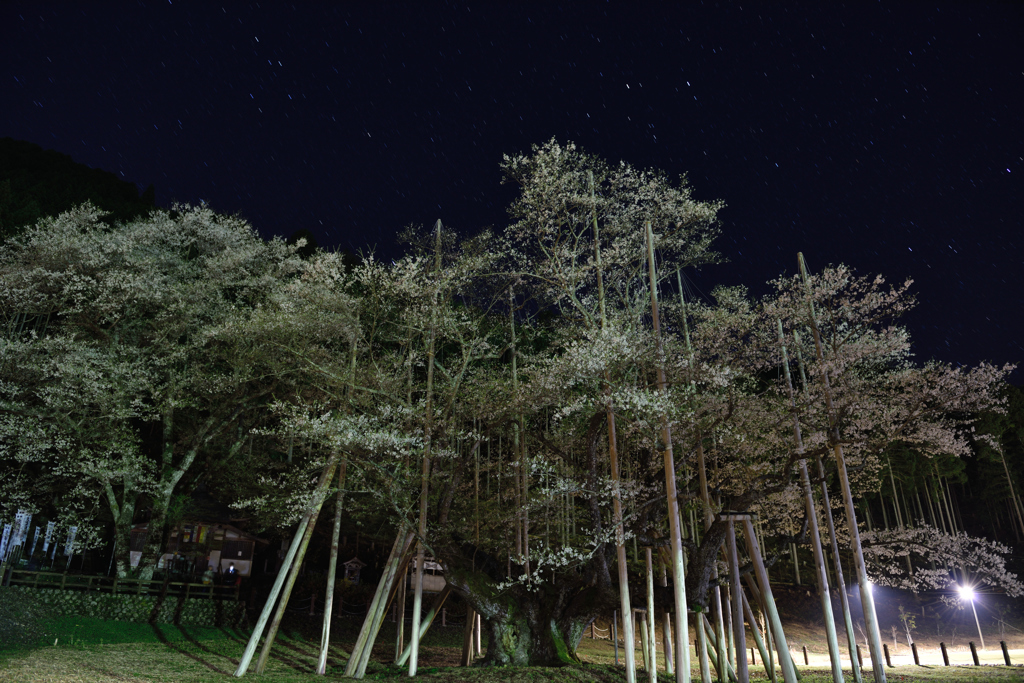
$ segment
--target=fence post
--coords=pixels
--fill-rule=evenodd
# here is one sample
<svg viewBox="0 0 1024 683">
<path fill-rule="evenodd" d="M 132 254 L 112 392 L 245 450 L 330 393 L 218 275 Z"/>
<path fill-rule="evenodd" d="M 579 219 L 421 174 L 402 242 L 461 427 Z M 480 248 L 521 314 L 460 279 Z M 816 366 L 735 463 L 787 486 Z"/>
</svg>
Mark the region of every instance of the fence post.
<svg viewBox="0 0 1024 683">
<path fill-rule="evenodd" d="M 886 643 L 883 643 L 883 648 L 886 664 L 889 668 L 893 668 L 888 647 Z"/>
<path fill-rule="evenodd" d="M 861 646 L 858 644 L 856 648 L 859 667 L 862 668 L 864 667 L 862 652 Z"/>
<path fill-rule="evenodd" d="M 920 661 L 918 652 L 916 642 L 911 644 L 912 653 L 915 665 L 920 666 Z"/>
<path fill-rule="evenodd" d="M 805 644 L 802 648 L 805 665 L 809 665 L 809 660 L 808 653 L 806 645 Z"/>
<path fill-rule="evenodd" d="M 1000 641 L 1000 644 L 1004 658 L 1005 666 L 1011 666 L 1011 662 L 1008 651 L 1007 646 L 1005 641 Z"/>
<path fill-rule="evenodd" d="M 972 656 L 974 666 L 980 666 L 980 664 L 975 644 L 973 641 L 970 641 L 969 644 Z"/>
<path fill-rule="evenodd" d="M 948 654 L 945 643 L 940 641 L 940 647 L 945 667 L 950 665 Z"/>
</svg>

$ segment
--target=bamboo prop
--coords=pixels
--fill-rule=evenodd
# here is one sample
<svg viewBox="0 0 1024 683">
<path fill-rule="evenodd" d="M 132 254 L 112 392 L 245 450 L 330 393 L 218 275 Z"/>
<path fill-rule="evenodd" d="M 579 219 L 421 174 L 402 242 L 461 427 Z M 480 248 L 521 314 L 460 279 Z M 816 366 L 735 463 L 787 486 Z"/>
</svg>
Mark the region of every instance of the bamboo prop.
<svg viewBox="0 0 1024 683">
<path fill-rule="evenodd" d="M 734 630 L 731 591 L 726 587 L 724 598 L 726 625 L 726 637 L 721 642 L 725 643 L 726 647 L 725 649 L 728 662 L 735 669 L 736 663 L 734 647 Z M 727 566 L 729 561 L 728 554 L 723 548 L 726 555 L 726 560 Z"/>
<path fill-rule="evenodd" d="M 517 513 L 520 517 L 516 525 L 516 552 L 521 556 L 526 577 L 530 575 L 528 530 L 529 526 L 528 509 L 528 487 L 529 481 L 528 464 L 525 446 L 525 427 L 521 413 L 513 426 L 514 443 L 513 447 L 519 458 L 519 474 L 512 474 L 516 487 L 518 507 Z M 514 293 L 511 287 L 509 293 L 510 304 L 509 313 L 511 336 L 512 370 L 513 389 L 514 393 L 518 393 L 517 354 L 514 317 Z"/>
<path fill-rule="evenodd" d="M 645 611 L 637 610 L 634 614 L 634 618 L 640 621 L 636 628 L 640 635 L 641 641 L 641 651 L 644 668 L 649 674 L 653 668 L 650 654 L 649 633 L 645 623 Z"/>
<path fill-rule="evenodd" d="M 450 584 L 446 584 L 445 588 L 438 594 L 419 627 L 418 632 L 414 631 L 410 635 L 410 642 L 395 665 L 401 666 L 408 660 L 410 660 L 414 645 L 418 650 L 418 643 L 427 632 L 435 619 L 437 615 L 441 613 L 441 609 L 452 591 Z"/>
<path fill-rule="evenodd" d="M 697 650 L 700 668 L 701 683 L 711 683 L 710 668 L 708 653 L 708 648 L 707 635 L 705 631 L 705 621 L 704 612 L 698 612 L 697 625 Z"/>
<path fill-rule="evenodd" d="M 860 664 L 856 654 L 857 646 L 855 634 L 839 549 L 824 466 L 821 458 L 816 455 L 815 459 L 819 478 L 821 482 L 822 504 L 828 531 L 836 577 L 837 588 L 840 593 L 845 632 L 847 636 L 849 656 L 851 661 L 851 667 L 856 683 L 862 683 L 862 676 Z M 800 345 L 799 334 L 794 330 L 794 337 L 799 370 L 803 387 L 806 393 L 808 385 Z"/>
<path fill-rule="evenodd" d="M 323 502 L 322 498 L 313 513 L 302 537 L 301 543 L 281 592 L 276 611 L 272 620 L 255 668 L 258 675 L 264 673 L 271 650 L 285 612 L 293 588 L 297 578 Z M 337 455 L 328 466 L 329 471 L 328 480 L 333 477 L 334 470 L 337 460 Z"/>
<path fill-rule="evenodd" d="M 723 681 L 727 678 L 735 683 L 737 682 L 736 672 L 734 667 L 725 658 L 718 658 L 721 651 L 720 642 L 717 638 L 710 622 L 707 618 L 705 614 L 701 613 L 700 617 L 704 624 L 708 637 L 708 645 L 713 651 L 717 658 L 725 662 L 726 675 L 720 676 L 719 681 Z"/>
<path fill-rule="evenodd" d="M 333 475 L 334 466 L 337 460 L 332 460 L 323 472 L 315 490 L 316 496 L 314 500 L 318 501 L 304 516 L 300 522 L 288 551 L 272 587 L 270 593 L 248 642 L 239 664 L 233 675 L 241 678 L 247 671 L 266 625 L 274 609 L 274 605 L 288 576 L 290 567 L 294 561 L 311 522 L 315 525 L 315 519 L 323 502 L 322 494 Z"/>
<path fill-rule="evenodd" d="M 776 679 L 775 670 L 773 663 L 773 659 L 767 651 L 766 647 L 761 635 L 759 626 L 748 600 L 741 586 L 737 590 L 740 600 L 756 645 L 761 657 L 763 667 L 770 680 L 775 683 Z"/>
<path fill-rule="evenodd" d="M 645 549 L 645 556 L 647 587 L 647 603 L 646 626 L 649 632 L 647 643 L 649 650 L 649 678 L 652 683 L 656 683 L 657 677 L 656 632 L 654 606 L 654 588 L 652 550 L 648 545 Z"/>
<path fill-rule="evenodd" d="M 843 677 L 841 659 L 828 582 L 827 571 L 825 567 L 823 551 L 821 545 L 811 486 L 806 461 L 801 458 L 800 463 L 800 469 L 810 527 L 809 531 L 812 537 L 814 556 L 817 567 L 817 574 L 818 590 L 825 620 L 825 626 L 834 683 L 842 683 Z"/>
<path fill-rule="evenodd" d="M 752 561 L 764 608 L 770 624 L 779 655 L 780 666 L 782 670 L 785 683 L 796 683 L 799 679 L 793 662 L 789 653 L 788 644 L 775 603 L 753 526 L 749 516 L 743 516 L 744 536 L 749 554 Z"/>
<path fill-rule="evenodd" d="M 827 369 L 824 364 L 824 356 L 820 333 L 817 324 L 811 293 L 810 280 L 803 254 L 799 252 L 798 261 L 807 296 L 809 319 L 818 360 L 821 365 L 821 374 L 830 426 L 830 437 L 838 468 L 838 472 L 846 510 L 863 609 L 869 637 L 869 650 L 876 683 L 886 683 L 880 631 L 862 549 L 855 506 L 849 482 L 843 449 L 839 439 L 838 429 Z"/>
<path fill-rule="evenodd" d="M 782 321 L 777 319 L 779 343 L 781 351 L 783 368 L 790 400 L 790 406 L 793 413 L 793 429 L 795 446 L 799 459 L 798 464 L 802 481 L 806 510 L 814 557 L 817 570 L 816 575 L 818 591 L 822 607 L 834 683 L 843 683 L 843 674 L 839 648 L 831 602 L 827 575 L 821 543 L 817 517 L 807 466 L 804 447 L 792 378 L 790 372 L 788 355 L 784 337 Z"/>
<path fill-rule="evenodd" d="M 476 615 L 473 609 L 467 605 L 466 620 L 464 629 L 462 650 L 460 666 L 467 667 L 471 665 L 474 657 L 475 651 L 473 640 L 474 640 L 476 620 Z"/>
<path fill-rule="evenodd" d="M 325 599 L 324 617 L 320 650 L 316 673 L 323 676 L 326 672 L 326 665 L 330 639 L 330 632 L 338 555 L 342 513 L 345 491 L 345 484 L 347 465 L 347 454 L 342 460 L 339 470 L 338 489 L 329 563 Z"/>
<path fill-rule="evenodd" d="M 756 579 L 748 574 L 743 577 L 752 597 L 758 604 L 764 616 L 764 622 L 763 631 L 765 648 L 767 652 L 768 665 L 773 683 L 777 682 L 775 662 L 774 645 L 770 623 L 767 614 L 764 601 L 757 586 Z"/>
<path fill-rule="evenodd" d="M 616 552 L 620 599 L 620 608 L 623 615 L 632 614 L 628 578 L 628 569 L 624 533 L 620 481 L 620 467 L 618 453 L 615 415 L 611 402 L 610 374 L 606 371 L 603 390 L 607 401 L 606 410 L 609 454 L 612 483 L 613 523 L 616 535 Z M 598 224 L 595 210 L 592 214 L 595 248 L 595 258 L 602 331 L 607 325 L 607 319 Z M 635 654 L 632 648 L 625 648 L 625 666 L 627 683 L 636 683 L 636 671 Z M 634 637 L 632 619 L 623 619 L 623 637 L 625 642 L 633 642 Z M 592 172 L 588 172 L 592 202 L 595 202 L 593 176 Z"/>
<path fill-rule="evenodd" d="M 711 526 L 713 518 L 708 487 L 702 431 L 698 428 L 696 446 L 700 492 L 703 508 L 704 532 Z M 694 356 L 690 336 L 680 270 L 676 270 L 676 275 L 682 313 L 682 320 L 685 343 L 689 357 L 691 387 L 696 386 L 693 377 Z M 702 683 L 711 683 L 710 672 L 703 622 L 698 618 L 698 654 Z M 712 569 L 712 578 L 715 583 L 712 596 L 712 606 L 720 640 L 724 638 L 723 617 L 721 607 L 721 592 L 717 582 L 717 560 Z M 723 672 L 725 664 L 723 658 L 715 658 L 715 667 L 720 681 L 724 678 Z"/>
<path fill-rule="evenodd" d="M 398 588 L 394 599 L 396 612 L 396 648 L 394 661 L 396 664 L 405 646 L 405 613 L 407 601 L 406 586 L 407 567 L 403 567 L 400 571 L 401 578 L 398 582 Z"/>
<path fill-rule="evenodd" d="M 359 679 L 363 678 L 373 645 L 384 617 L 391 592 L 396 576 L 404 563 L 415 536 L 403 525 L 390 553 L 382 576 L 346 666 L 345 676 Z"/>
<path fill-rule="evenodd" d="M 662 616 L 662 621 L 663 649 L 666 674 L 671 676 L 674 675 L 673 651 L 673 643 L 671 625 L 671 616 L 667 611 L 663 611 Z M 663 559 L 659 556 L 660 575 L 659 584 L 662 587 L 668 587 L 667 576 L 667 566 Z"/>
<path fill-rule="evenodd" d="M 427 357 L 427 380 L 424 421 L 424 444 L 421 479 L 420 510 L 418 533 L 416 586 L 415 584 L 412 623 L 411 655 L 409 659 L 409 677 L 415 676 L 418 662 L 418 640 L 415 636 L 419 631 L 421 617 L 425 555 L 425 542 L 426 538 L 433 423 L 433 385 L 436 336 L 436 323 L 439 289 L 435 288 L 433 296 Z M 435 224 L 435 272 L 439 273 L 441 266 L 441 222 L 439 218 Z"/>
<path fill-rule="evenodd" d="M 242 677 L 247 671 L 253 655 L 268 621 L 272 613 L 278 596 L 286 578 L 290 567 L 303 537 L 310 520 L 310 513 L 307 513 L 300 522 L 274 584 L 244 651 L 238 667 L 234 673 L 234 677 Z"/>
<path fill-rule="evenodd" d="M 688 638 L 688 619 L 685 588 L 685 578 L 675 466 L 673 452 L 671 430 L 667 417 L 662 416 L 661 437 L 666 484 L 666 491 L 672 554 L 672 574 L 674 594 L 676 649 L 678 660 L 675 675 L 677 683 L 690 683 L 690 668 Z M 658 310 L 656 282 L 656 266 L 654 261 L 653 234 L 650 221 L 646 221 L 649 284 L 658 363 L 657 374 L 658 391 L 667 394 L 667 381 L 662 361 L 663 351 Z"/>
<path fill-rule="evenodd" d="M 739 683 L 749 683 L 749 672 L 746 651 L 746 645 L 744 623 L 744 617 L 742 609 L 742 589 L 740 585 L 739 561 L 736 543 L 735 524 L 734 519 L 730 517 L 727 523 L 727 539 L 726 543 L 730 572 L 732 615 L 735 649 L 735 662 L 736 676 Z"/>
</svg>

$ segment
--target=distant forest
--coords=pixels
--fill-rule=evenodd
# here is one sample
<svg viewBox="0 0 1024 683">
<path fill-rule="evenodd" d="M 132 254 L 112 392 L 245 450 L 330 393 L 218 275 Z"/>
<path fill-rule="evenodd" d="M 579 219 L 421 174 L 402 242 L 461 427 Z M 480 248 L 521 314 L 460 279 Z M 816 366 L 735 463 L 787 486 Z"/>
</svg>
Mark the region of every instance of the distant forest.
<svg viewBox="0 0 1024 683">
<path fill-rule="evenodd" d="M 151 184 L 140 194 L 135 184 L 120 179 L 113 173 L 74 162 L 70 156 L 51 150 L 45 150 L 35 144 L 6 137 L 0 139 L 0 240 L 4 240 L 46 216 L 53 216 L 79 205 L 88 200 L 109 214 L 104 221 L 112 224 L 129 220 L 146 214 L 155 207 L 155 190 Z"/>
</svg>

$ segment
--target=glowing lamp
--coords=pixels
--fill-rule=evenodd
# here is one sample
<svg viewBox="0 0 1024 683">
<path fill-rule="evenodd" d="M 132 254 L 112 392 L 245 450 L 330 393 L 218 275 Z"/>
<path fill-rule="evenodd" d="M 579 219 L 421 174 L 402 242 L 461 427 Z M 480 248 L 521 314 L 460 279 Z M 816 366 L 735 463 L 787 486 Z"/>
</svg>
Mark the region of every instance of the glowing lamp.
<svg viewBox="0 0 1024 683">
<path fill-rule="evenodd" d="M 958 591 L 961 597 L 966 600 L 973 602 L 974 596 L 974 592 L 972 588 L 968 586 L 959 586 Z"/>
</svg>

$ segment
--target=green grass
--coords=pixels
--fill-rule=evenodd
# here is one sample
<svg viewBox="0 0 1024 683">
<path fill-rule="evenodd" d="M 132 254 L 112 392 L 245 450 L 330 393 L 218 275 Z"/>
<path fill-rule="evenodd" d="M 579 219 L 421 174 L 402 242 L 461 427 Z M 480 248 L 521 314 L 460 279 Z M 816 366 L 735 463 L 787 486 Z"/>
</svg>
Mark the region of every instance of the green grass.
<svg viewBox="0 0 1024 683">
<path fill-rule="evenodd" d="M 249 633 L 228 629 L 146 625 L 86 618 L 56 618 L 46 623 L 47 638 L 56 638 L 59 644 L 37 642 L 34 647 L 0 650 L 0 683 L 90 683 L 159 681 L 189 683 L 230 680 Z M 534 668 L 468 669 L 453 666 L 460 650 L 448 644 L 455 629 L 448 627 L 422 646 L 418 678 L 445 683 L 468 681 L 475 683 L 618 683 L 625 680 L 623 669 L 613 666 L 613 650 L 609 641 L 584 639 L 579 650 L 584 665 L 557 669 Z M 257 676 L 251 668 L 247 680 L 287 683 L 321 681 L 325 678 L 312 674 L 320 646 L 305 627 L 313 622 L 296 621 L 279 636 L 266 672 Z M 887 671 L 890 683 L 931 683 L 937 681 L 964 683 L 995 683 L 1024 680 L 1024 667 L 929 667 L 899 666 Z M 365 680 L 395 683 L 407 680 L 407 669 L 381 664 L 393 657 L 393 640 L 381 635 Z M 352 624 L 339 623 L 338 640 L 330 646 L 327 678 L 341 678 L 355 631 Z M 800 667 L 804 683 L 829 683 L 832 679 L 827 667 Z M 752 680 L 766 680 L 762 670 L 758 666 L 751 667 Z M 638 680 L 647 680 L 647 675 L 639 671 Z M 868 670 L 865 681 L 872 680 Z"/>
<path fill-rule="evenodd" d="M 90 683 L 159 681 L 189 683 L 231 680 L 250 632 L 232 629 L 141 624 L 82 617 L 59 617 L 38 613 L 30 631 L 19 638 L 0 640 L 0 683 Z M 461 668 L 456 666 L 460 650 L 461 627 L 434 625 L 421 647 L 419 679 L 449 683 L 465 681 L 476 683 L 618 683 L 625 681 L 624 670 L 614 666 L 614 650 L 609 640 L 583 638 L 578 652 L 584 665 L 557 669 L 537 668 Z M 291 617 L 275 643 L 266 673 L 257 676 L 252 667 L 246 679 L 287 683 L 324 681 L 313 673 L 319 649 L 319 623 L 304 617 Z M 986 666 L 910 666 L 887 669 L 889 683 L 1000 683 L 1004 681 L 1024 681 L 1024 667 Z M 365 680 L 395 683 L 408 680 L 407 669 L 389 665 L 394 653 L 394 625 L 384 622 Z M 327 678 L 341 678 L 359 626 L 358 620 L 338 620 L 333 628 Z M 805 683 L 831 683 L 832 678 L 825 658 L 812 656 L 812 667 L 799 666 Z M 751 666 L 751 680 L 767 680 L 760 665 Z M 27 620 L 9 620 L 8 633 Z M 639 671 L 638 680 L 648 681 L 646 673 Z M 809 644 L 814 632 L 804 634 Z M 671 680 L 660 671 L 661 681 Z M 1013 661 L 1024 661 L 1016 652 Z M 865 681 L 873 680 L 868 669 Z M 700 681 L 697 671 L 692 680 Z"/>
</svg>

